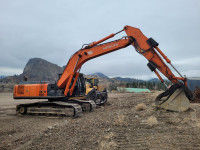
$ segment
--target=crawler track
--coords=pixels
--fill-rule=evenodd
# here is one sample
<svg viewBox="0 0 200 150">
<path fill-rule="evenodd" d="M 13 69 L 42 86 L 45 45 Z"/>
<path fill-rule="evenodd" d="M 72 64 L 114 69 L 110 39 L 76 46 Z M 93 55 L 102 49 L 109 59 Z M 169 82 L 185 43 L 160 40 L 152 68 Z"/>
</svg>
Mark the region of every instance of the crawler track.
<svg viewBox="0 0 200 150">
<path fill-rule="evenodd" d="M 74 117 L 80 117 L 82 114 L 82 107 L 80 105 L 72 103 L 60 102 L 51 102 L 45 101 L 47 102 L 40 102 L 25 104 L 20 104 L 16 106 L 16 112 L 19 114 L 27 114 L 44 115 L 60 115 Z"/>
</svg>

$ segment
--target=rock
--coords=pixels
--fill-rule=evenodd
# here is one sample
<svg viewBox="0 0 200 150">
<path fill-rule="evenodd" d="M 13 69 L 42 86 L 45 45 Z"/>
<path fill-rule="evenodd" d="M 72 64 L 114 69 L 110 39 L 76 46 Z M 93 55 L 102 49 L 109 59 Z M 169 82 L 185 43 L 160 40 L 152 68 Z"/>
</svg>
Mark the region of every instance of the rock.
<svg viewBox="0 0 200 150">
<path fill-rule="evenodd" d="M 109 128 L 104 131 L 108 132 L 112 129 Z"/>
<path fill-rule="evenodd" d="M 48 129 L 51 130 L 54 128 L 51 126 L 49 126 Z"/>
</svg>

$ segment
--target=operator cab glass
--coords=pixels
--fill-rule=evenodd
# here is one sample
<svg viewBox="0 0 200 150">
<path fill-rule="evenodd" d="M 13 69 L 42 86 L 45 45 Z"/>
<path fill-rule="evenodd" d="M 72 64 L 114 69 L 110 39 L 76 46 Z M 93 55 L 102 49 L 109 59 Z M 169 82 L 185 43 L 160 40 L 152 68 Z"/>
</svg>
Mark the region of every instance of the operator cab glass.
<svg viewBox="0 0 200 150">
<path fill-rule="evenodd" d="M 98 79 L 94 79 L 94 86 L 98 86 L 98 81 L 99 83 Z"/>
</svg>

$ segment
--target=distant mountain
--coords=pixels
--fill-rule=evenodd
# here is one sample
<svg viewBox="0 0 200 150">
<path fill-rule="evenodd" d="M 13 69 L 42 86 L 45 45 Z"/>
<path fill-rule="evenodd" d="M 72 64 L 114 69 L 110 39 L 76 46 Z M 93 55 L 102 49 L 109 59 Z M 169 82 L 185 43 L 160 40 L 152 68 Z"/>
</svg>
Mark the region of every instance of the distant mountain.
<svg viewBox="0 0 200 150">
<path fill-rule="evenodd" d="M 104 74 L 99 72 L 95 72 L 95 73 L 89 75 L 94 76 L 96 76 L 102 78 L 107 78 L 108 80 L 109 77 L 105 75 Z"/>
<path fill-rule="evenodd" d="M 119 77 L 116 77 L 112 78 L 112 79 L 124 82 L 133 82 L 138 80 L 134 78 L 125 78 Z"/>
<path fill-rule="evenodd" d="M 160 79 L 156 78 L 153 78 L 147 81 L 151 82 L 161 82 Z M 162 79 L 166 82 L 171 82 L 167 79 Z"/>
<path fill-rule="evenodd" d="M 157 78 L 153 78 L 148 80 L 150 82 L 159 82 L 161 81 Z"/>
</svg>

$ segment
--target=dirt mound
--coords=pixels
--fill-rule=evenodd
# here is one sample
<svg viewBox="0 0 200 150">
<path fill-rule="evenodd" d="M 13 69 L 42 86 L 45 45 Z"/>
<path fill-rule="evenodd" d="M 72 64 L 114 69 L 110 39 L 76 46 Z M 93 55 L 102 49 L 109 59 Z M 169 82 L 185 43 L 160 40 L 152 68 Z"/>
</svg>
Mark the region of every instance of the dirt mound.
<svg viewBox="0 0 200 150">
<path fill-rule="evenodd" d="M 149 117 L 147 120 L 147 124 L 151 126 L 157 125 L 158 123 L 157 118 L 153 116 Z"/>
<path fill-rule="evenodd" d="M 141 111 L 145 109 L 146 109 L 146 105 L 143 103 L 139 103 L 141 104 L 136 105 L 136 109 L 137 111 Z"/>
<path fill-rule="evenodd" d="M 194 101 L 191 102 L 196 103 L 200 103 L 200 88 L 197 88 L 194 93 L 194 99 L 195 97 Z"/>
</svg>

